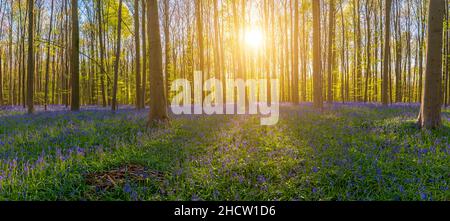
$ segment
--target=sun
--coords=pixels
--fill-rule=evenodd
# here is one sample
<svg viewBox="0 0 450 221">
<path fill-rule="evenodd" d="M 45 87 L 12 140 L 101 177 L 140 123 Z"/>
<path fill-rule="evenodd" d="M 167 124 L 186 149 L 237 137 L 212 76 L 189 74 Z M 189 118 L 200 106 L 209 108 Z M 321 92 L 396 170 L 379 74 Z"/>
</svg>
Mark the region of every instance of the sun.
<svg viewBox="0 0 450 221">
<path fill-rule="evenodd" d="M 261 47 L 262 47 L 264 39 L 263 32 L 258 28 L 254 28 L 247 30 L 245 34 L 245 41 L 246 45 L 253 49 L 257 49 Z"/>
</svg>

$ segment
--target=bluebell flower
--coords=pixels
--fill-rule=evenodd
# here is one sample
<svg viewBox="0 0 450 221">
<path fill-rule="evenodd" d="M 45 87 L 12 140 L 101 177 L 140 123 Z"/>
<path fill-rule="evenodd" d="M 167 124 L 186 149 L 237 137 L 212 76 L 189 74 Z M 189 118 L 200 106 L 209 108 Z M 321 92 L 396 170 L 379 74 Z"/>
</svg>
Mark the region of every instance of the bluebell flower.
<svg viewBox="0 0 450 221">
<path fill-rule="evenodd" d="M 132 188 L 130 184 L 128 183 L 126 183 L 124 187 L 124 192 L 129 193 L 133 192 L 132 191 Z"/>
<path fill-rule="evenodd" d="M 200 201 L 201 199 L 195 194 L 193 194 L 191 198 L 192 201 Z"/>
<path fill-rule="evenodd" d="M 319 170 L 315 165 L 312 170 L 314 173 L 317 173 Z"/>
<path fill-rule="evenodd" d="M 421 191 L 420 196 L 422 200 L 426 200 L 427 198 L 427 194 L 422 192 Z"/>
<path fill-rule="evenodd" d="M 265 183 L 266 182 L 266 178 L 262 175 L 258 175 L 257 180 L 259 183 Z"/>
</svg>

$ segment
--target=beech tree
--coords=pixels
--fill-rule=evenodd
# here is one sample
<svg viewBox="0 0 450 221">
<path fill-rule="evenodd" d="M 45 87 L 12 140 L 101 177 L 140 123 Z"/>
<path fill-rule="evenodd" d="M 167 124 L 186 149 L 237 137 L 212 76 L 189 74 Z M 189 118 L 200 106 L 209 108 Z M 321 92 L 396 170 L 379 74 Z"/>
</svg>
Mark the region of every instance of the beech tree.
<svg viewBox="0 0 450 221">
<path fill-rule="evenodd" d="M 35 69 L 34 62 L 34 1 L 32 0 L 27 0 L 28 9 L 28 53 L 27 68 L 28 66 L 27 73 L 27 101 L 28 113 L 31 114 L 34 112 L 34 67 Z"/>
<path fill-rule="evenodd" d="M 312 0 L 313 14 L 313 99 L 314 107 L 318 109 L 323 109 L 322 83 L 321 62 L 321 39 L 320 26 L 321 16 L 320 14 L 321 2 L 316 0 Z"/>
<path fill-rule="evenodd" d="M 158 0 L 147 0 L 148 26 L 149 61 L 150 81 L 150 109 L 148 125 L 155 121 L 163 121 L 168 120 L 167 107 L 164 90 L 164 80 L 162 64 L 162 52 L 160 30 L 159 23 Z"/>
<path fill-rule="evenodd" d="M 384 55 L 383 63 L 382 82 L 382 104 L 386 107 L 389 103 L 389 96 L 388 92 L 390 73 L 389 69 L 390 63 L 390 32 L 391 24 L 390 26 L 391 16 L 391 12 L 392 0 L 386 0 L 385 11 L 385 32 Z"/>
<path fill-rule="evenodd" d="M 418 123 L 420 127 L 428 129 L 433 129 L 441 126 L 442 88 L 442 59 L 441 55 L 443 47 L 443 21 L 445 10 L 445 2 L 441 0 L 432 0 L 429 2 L 428 25 L 428 45 L 426 65 L 424 88 L 423 93 L 420 114 L 419 112 Z"/>
<path fill-rule="evenodd" d="M 71 7 L 72 29 L 72 42 L 71 53 L 70 66 L 72 87 L 71 100 L 71 111 L 78 111 L 80 108 L 80 87 L 79 82 L 80 78 L 79 69 L 79 56 L 80 52 L 79 45 L 79 30 L 78 7 L 78 0 L 71 0 Z"/>
<path fill-rule="evenodd" d="M 299 17 L 299 13 L 298 4 L 299 4 L 298 0 L 294 0 L 294 18 L 293 39 L 293 51 L 292 72 L 292 87 L 293 93 L 292 95 L 293 103 L 297 104 L 300 102 L 299 93 L 298 79 L 299 73 L 299 54 L 298 50 L 299 44 L 299 21 L 298 23 Z"/>
<path fill-rule="evenodd" d="M 135 58 L 136 66 L 135 68 L 136 84 L 135 88 L 136 92 L 136 104 L 135 104 L 137 109 L 141 109 L 143 108 L 141 96 L 141 68 L 140 57 L 140 39 L 139 12 L 139 0 L 135 0 L 134 3 L 134 13 L 135 41 Z"/>
<path fill-rule="evenodd" d="M 327 90 L 327 102 L 332 104 L 333 100 L 333 71 L 335 61 L 334 56 L 335 51 L 334 50 L 335 38 L 334 34 L 335 30 L 335 4 L 334 0 L 330 0 L 329 19 L 329 31 L 328 36 L 329 34 L 328 45 L 328 58 L 327 75 L 328 73 L 327 82 L 328 83 Z"/>
<path fill-rule="evenodd" d="M 53 24 L 54 0 L 51 0 L 50 25 L 49 31 L 48 34 L 47 53 L 47 58 L 45 76 L 45 88 L 44 109 L 47 110 L 47 108 L 49 97 L 48 99 L 49 91 L 49 78 L 50 60 L 50 51 L 51 47 L 50 42 L 51 41 Z"/>
<path fill-rule="evenodd" d="M 118 81 L 119 65 L 121 53 L 121 45 L 122 25 L 122 6 L 123 0 L 119 0 L 118 15 L 117 33 L 116 50 L 115 56 L 114 71 L 113 93 L 112 97 L 112 101 L 111 105 L 112 111 L 116 110 L 118 105 L 117 101 Z"/>
</svg>

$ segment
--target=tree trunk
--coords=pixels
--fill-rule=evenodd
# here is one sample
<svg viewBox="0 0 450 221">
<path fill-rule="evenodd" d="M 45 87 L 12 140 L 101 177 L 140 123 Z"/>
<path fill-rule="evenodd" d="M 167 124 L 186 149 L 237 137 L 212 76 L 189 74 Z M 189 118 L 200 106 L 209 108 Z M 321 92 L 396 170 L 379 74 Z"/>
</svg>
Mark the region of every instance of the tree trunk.
<svg viewBox="0 0 450 221">
<path fill-rule="evenodd" d="M 382 86 L 382 104 L 386 107 L 389 103 L 389 95 L 388 91 L 389 85 L 390 71 L 389 73 L 390 57 L 390 28 L 391 12 L 392 0 L 386 0 L 385 17 L 386 15 L 385 26 L 385 34 L 384 55 L 383 63 Z"/>
<path fill-rule="evenodd" d="M 335 38 L 334 34 L 335 30 L 335 4 L 334 0 L 330 0 L 329 19 L 329 30 L 328 57 L 328 71 L 327 69 L 328 78 L 327 83 L 328 81 L 327 94 L 327 101 L 329 104 L 333 103 L 333 68 L 335 63 L 334 56 L 334 50 Z"/>
<path fill-rule="evenodd" d="M 314 107 L 317 109 L 323 109 L 322 85 L 321 61 L 321 43 L 320 45 L 321 40 L 320 23 L 321 19 L 320 18 L 320 8 L 321 2 L 317 0 L 312 0 L 313 12 L 313 99 Z"/>
<path fill-rule="evenodd" d="M 417 100 L 421 102 L 422 97 L 423 87 L 423 59 L 424 55 L 423 54 L 424 48 L 424 44 L 423 44 L 425 37 L 425 29 L 423 20 L 425 19 L 423 14 L 424 6 L 421 4 L 425 4 L 421 1 L 419 1 L 420 7 L 419 5 L 419 9 L 418 28 L 418 38 L 419 56 L 418 73 L 419 71 L 418 87 L 419 87 L 418 91 Z"/>
<path fill-rule="evenodd" d="M 112 111 L 116 111 L 117 107 L 117 101 L 118 81 L 119 64 L 120 60 L 121 44 L 121 40 L 122 14 L 122 6 L 123 0 L 119 0 L 118 19 L 118 25 L 117 34 L 116 51 L 115 57 L 114 72 L 113 92 L 112 101 Z"/>
<path fill-rule="evenodd" d="M 421 108 L 418 121 L 421 128 L 432 129 L 439 127 L 441 125 L 442 87 L 442 56 L 441 58 L 443 43 L 443 22 L 445 6 L 444 1 L 440 0 L 431 0 L 429 4 L 428 27 L 428 46 L 425 77 Z"/>
<path fill-rule="evenodd" d="M 165 78 L 165 96 L 167 100 L 170 99 L 170 84 L 169 86 L 170 71 L 169 66 L 170 68 L 170 60 L 171 62 L 170 55 L 170 19 L 169 0 L 164 0 L 163 5 L 164 3 L 164 35 L 165 45 L 164 50 L 165 48 L 165 63 L 164 68 Z"/>
<path fill-rule="evenodd" d="M 364 89 L 364 97 L 363 101 L 367 103 L 369 96 L 368 97 L 369 90 L 368 92 L 369 84 L 369 79 L 371 75 L 371 31 L 370 26 L 371 6 L 372 8 L 371 3 L 367 0 L 366 3 L 365 10 L 366 8 L 366 35 L 367 39 L 366 48 L 366 71 Z"/>
<path fill-rule="evenodd" d="M 219 23 L 218 4 L 218 0 L 214 0 L 213 2 L 214 12 L 214 38 L 214 60 L 215 74 L 215 78 L 219 80 L 222 74 L 221 72 L 220 55 L 220 50 L 219 43 L 220 45 L 219 38 L 220 31 L 219 28 Z"/>
<path fill-rule="evenodd" d="M 395 102 L 399 103 L 402 102 L 402 72 L 401 68 L 402 64 L 402 43 L 400 17 L 401 6 L 401 2 L 397 0 L 395 6 L 395 23 L 394 21 L 395 26 L 394 29 L 396 30 L 395 33 L 396 40 L 395 53 L 396 53 L 395 60 L 395 97 Z"/>
<path fill-rule="evenodd" d="M 309 55 L 308 50 L 309 52 L 309 35 L 306 28 L 307 24 L 306 12 L 303 9 L 302 18 L 302 24 L 303 22 L 302 29 L 302 40 L 303 38 L 302 45 L 302 66 L 301 64 L 302 70 L 302 76 L 301 97 L 301 101 L 306 102 L 308 98 L 307 95 L 308 84 L 307 83 L 307 77 L 308 73 L 307 72 L 307 67 Z M 307 2 L 303 0 L 302 4 L 302 8 L 308 7 L 307 6 Z"/>
<path fill-rule="evenodd" d="M 166 100 L 164 94 L 164 82 L 162 64 L 162 53 L 160 32 L 159 25 L 158 4 L 157 0 L 147 0 L 148 8 L 148 32 L 150 64 L 150 108 L 149 118 L 148 125 L 155 121 L 164 121 L 168 119 L 167 108 Z"/>
<path fill-rule="evenodd" d="M 293 103 L 298 105 L 300 101 L 299 94 L 299 49 L 298 51 L 299 45 L 299 2 L 298 0 L 294 0 L 294 16 L 293 43 L 293 47 L 292 51 L 293 55 L 292 68 L 292 95 Z"/>
<path fill-rule="evenodd" d="M 44 105 L 44 109 L 47 110 L 48 101 L 49 87 L 49 76 L 50 58 L 50 46 L 53 23 L 53 14 L 54 4 L 54 0 L 52 0 L 51 3 L 51 7 L 50 24 L 48 36 L 47 51 L 46 74 L 45 72 L 45 92 Z"/>
<path fill-rule="evenodd" d="M 78 0 L 71 0 L 72 5 L 71 6 L 72 28 L 72 42 L 70 64 L 71 70 L 71 81 L 72 85 L 71 102 L 71 111 L 79 111 L 80 107 L 80 95 L 79 76 L 79 33 L 78 10 Z"/>
<path fill-rule="evenodd" d="M 28 114 L 32 114 L 34 111 L 34 96 L 33 98 L 34 92 L 34 57 L 34 5 L 34 1 L 32 0 L 28 0 L 28 51 L 28 55 L 27 68 L 28 66 L 27 75 L 27 98 Z"/>
<path fill-rule="evenodd" d="M 204 68 L 204 53 L 203 32 L 203 26 L 202 9 L 203 5 L 202 4 L 203 0 L 197 0 L 199 1 L 195 1 L 195 13 L 197 29 L 197 36 L 199 52 L 199 66 L 198 71 L 200 71 L 202 76 L 202 82 L 204 82 L 204 75 L 205 77 Z M 202 93 L 201 97 L 201 101 L 203 101 L 204 95 L 203 91 Z M 200 104 L 198 105 L 202 105 L 204 104 Z M 150 40 L 150 35 L 149 38 Z"/>
<path fill-rule="evenodd" d="M 355 65 L 354 92 L 354 101 L 361 101 L 362 89 L 362 67 L 361 62 L 362 58 L 361 53 L 362 44 L 361 37 L 361 32 L 360 11 L 360 0 L 354 0 L 353 4 L 354 8 L 355 28 L 355 40 L 356 44 L 355 51 Z"/>
<path fill-rule="evenodd" d="M 106 89 L 105 83 L 106 71 L 104 64 L 105 62 L 105 47 L 103 34 L 103 24 L 102 13 L 103 13 L 101 0 L 97 0 L 97 7 L 98 25 L 98 29 L 100 48 L 100 70 L 101 74 L 100 81 L 102 93 L 102 106 L 105 107 L 107 106 Z"/>
<path fill-rule="evenodd" d="M 143 58 L 142 79 L 142 87 L 141 100 L 141 104 L 140 104 L 145 110 L 146 104 L 146 98 L 147 78 L 147 55 L 148 47 L 147 49 L 146 26 L 146 15 L 147 5 L 146 7 L 147 2 L 146 1 L 142 1 L 142 30 L 141 28 L 142 34 L 142 38 Z"/>
<path fill-rule="evenodd" d="M 141 81 L 140 52 L 140 39 L 139 12 L 139 0 L 135 0 L 134 3 L 134 17 L 135 35 L 134 33 L 135 39 L 135 59 L 136 65 L 135 69 L 136 83 L 135 91 L 136 95 L 136 100 L 135 104 L 137 109 L 142 109 L 143 107 L 141 104 Z"/>
</svg>

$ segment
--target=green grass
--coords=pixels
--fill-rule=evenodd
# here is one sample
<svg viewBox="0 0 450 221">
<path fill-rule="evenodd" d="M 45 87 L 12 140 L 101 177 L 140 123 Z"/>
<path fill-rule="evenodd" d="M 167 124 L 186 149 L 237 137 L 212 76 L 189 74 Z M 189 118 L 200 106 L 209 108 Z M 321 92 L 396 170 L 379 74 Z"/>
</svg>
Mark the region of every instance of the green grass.
<svg viewBox="0 0 450 221">
<path fill-rule="evenodd" d="M 260 126 L 259 116 L 175 116 L 168 125 L 159 125 L 149 129 L 145 129 L 146 111 L 122 110 L 115 114 L 105 110 L 94 110 L 77 113 L 59 112 L 39 113 L 31 117 L 16 111 L 1 111 L 0 116 L 0 200 L 450 200 L 450 125 L 447 120 L 450 116 L 450 112 L 444 111 L 444 125 L 440 130 L 426 131 L 417 129 L 414 123 L 419 108 L 413 106 L 395 106 L 391 108 L 383 108 L 371 105 L 337 105 L 319 114 L 308 105 L 295 106 L 283 106 L 279 124 L 270 127 Z M 85 178 L 88 174 L 108 171 L 129 164 L 139 164 L 152 171 L 158 171 L 164 175 L 162 181 L 148 177 L 144 183 L 128 179 L 125 184 L 106 190 L 88 184 Z"/>
</svg>

